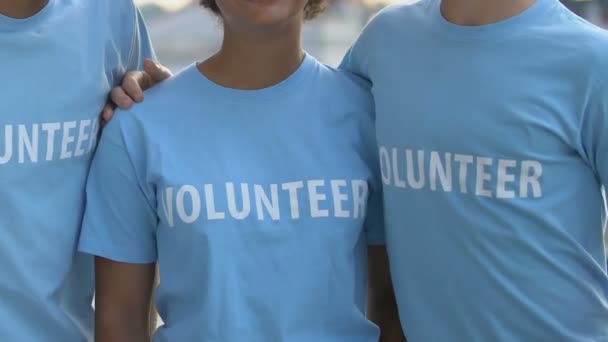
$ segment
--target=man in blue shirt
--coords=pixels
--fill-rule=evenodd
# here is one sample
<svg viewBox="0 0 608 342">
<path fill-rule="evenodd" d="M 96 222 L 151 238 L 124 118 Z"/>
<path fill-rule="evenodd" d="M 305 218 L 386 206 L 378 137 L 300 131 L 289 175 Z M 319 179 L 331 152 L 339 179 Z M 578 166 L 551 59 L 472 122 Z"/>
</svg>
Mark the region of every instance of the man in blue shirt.
<svg viewBox="0 0 608 342">
<path fill-rule="evenodd" d="M 608 183 L 608 34 L 572 14 L 556 0 L 483 1 L 467 0 L 423 0 L 412 5 L 397 5 L 384 10 L 369 24 L 346 57 L 342 66 L 372 81 L 376 105 L 378 144 L 384 188 L 387 248 L 403 327 L 411 341 L 608 341 L 608 281 L 603 236 L 606 213 L 601 187 Z"/>
<path fill-rule="evenodd" d="M 84 204 L 84 185 L 92 153 L 95 149 L 100 123 L 98 118 L 111 88 L 121 80 L 126 70 L 141 68 L 144 58 L 154 56 L 143 21 L 131 0 L 0 0 L 0 143 L 0 226 L 3 236 L 0 242 L 0 341 L 75 341 L 92 340 L 93 312 L 91 305 L 94 284 L 92 258 L 75 253 Z"/>
</svg>

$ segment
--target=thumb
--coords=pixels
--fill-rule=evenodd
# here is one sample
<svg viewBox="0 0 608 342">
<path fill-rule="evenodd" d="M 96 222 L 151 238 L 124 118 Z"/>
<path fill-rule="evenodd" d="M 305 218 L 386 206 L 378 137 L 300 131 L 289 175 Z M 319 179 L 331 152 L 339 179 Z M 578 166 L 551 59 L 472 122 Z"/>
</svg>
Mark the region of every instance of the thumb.
<svg viewBox="0 0 608 342">
<path fill-rule="evenodd" d="M 170 78 L 172 74 L 169 69 L 163 66 L 159 63 L 150 59 L 146 59 L 144 62 L 144 70 L 147 75 L 149 75 L 152 84 L 155 84 L 165 80 L 165 79 Z"/>
</svg>

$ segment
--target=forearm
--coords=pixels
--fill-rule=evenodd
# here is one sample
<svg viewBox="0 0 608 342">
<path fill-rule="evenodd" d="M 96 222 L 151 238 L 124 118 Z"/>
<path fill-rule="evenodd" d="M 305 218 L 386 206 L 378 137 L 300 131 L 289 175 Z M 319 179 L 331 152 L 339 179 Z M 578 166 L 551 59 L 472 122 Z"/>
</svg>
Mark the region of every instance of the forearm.
<svg viewBox="0 0 608 342">
<path fill-rule="evenodd" d="M 95 328 L 96 342 L 150 342 L 149 320 L 150 316 L 152 292 L 154 277 L 154 264 L 143 265 L 122 263 L 102 258 L 96 257 L 96 297 L 95 301 L 96 307 L 96 323 Z"/>
<path fill-rule="evenodd" d="M 156 309 L 155 302 L 155 295 L 156 289 L 159 284 L 159 270 L 157 264 L 155 272 L 155 277 L 152 294 L 150 302 L 149 320 L 148 327 L 149 332 L 149 336 L 153 336 L 156 330 L 158 323 L 158 313 Z"/>
<path fill-rule="evenodd" d="M 155 305 L 153 300 L 150 307 L 150 309 L 148 323 L 148 332 L 149 336 L 153 336 L 156 330 L 158 323 L 158 316 Z"/>
<path fill-rule="evenodd" d="M 150 338 L 148 328 L 148 321 L 145 319 L 133 319 L 133 315 L 125 314 L 126 310 L 121 313 L 117 312 L 113 314 L 96 315 L 95 336 L 95 342 L 150 342 Z"/>
<path fill-rule="evenodd" d="M 401 325 L 395 298 L 392 289 L 380 292 L 376 291 L 370 291 L 368 303 L 368 318 L 373 322 L 380 327 L 381 335 L 380 342 L 401 342 L 406 341 Z"/>
<path fill-rule="evenodd" d="M 394 303 L 394 297 L 393 299 L 379 300 L 378 299 L 374 302 L 369 304 L 368 317 L 370 320 L 380 327 L 381 333 L 380 342 L 401 342 L 406 341 L 401 325 L 397 307 Z"/>
<path fill-rule="evenodd" d="M 388 257 L 386 250 L 383 246 L 371 246 L 368 251 L 369 255 L 369 261 L 368 314 L 368 318 L 380 327 L 381 333 L 380 342 L 401 342 L 406 341 L 402 330 L 395 296 L 391 278 Z"/>
</svg>

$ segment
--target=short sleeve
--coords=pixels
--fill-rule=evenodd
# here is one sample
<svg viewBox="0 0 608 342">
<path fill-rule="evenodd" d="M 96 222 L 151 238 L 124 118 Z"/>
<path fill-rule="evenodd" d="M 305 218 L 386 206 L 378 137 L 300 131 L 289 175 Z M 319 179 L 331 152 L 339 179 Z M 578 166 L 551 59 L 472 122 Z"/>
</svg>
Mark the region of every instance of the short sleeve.
<svg viewBox="0 0 608 342">
<path fill-rule="evenodd" d="M 374 16 L 364 28 L 354 43 L 345 55 L 338 69 L 350 72 L 364 79 L 371 80 L 371 71 L 372 62 L 375 58 L 374 55 L 380 47 L 380 50 L 386 33 L 383 29 L 384 14 L 385 10 L 382 10 Z"/>
<path fill-rule="evenodd" d="M 368 80 L 370 79 L 366 54 L 364 53 L 365 49 L 365 43 L 366 27 L 355 42 L 350 48 L 345 55 L 341 63 L 340 64 L 339 69 L 352 73 L 358 76 Z"/>
<path fill-rule="evenodd" d="M 608 86 L 605 85 L 608 80 L 603 80 L 601 86 L 596 87 L 590 96 L 589 102 L 583 120 L 581 130 L 581 137 L 587 160 L 601 183 L 606 188 L 608 185 Z"/>
<path fill-rule="evenodd" d="M 134 17 L 133 21 L 134 25 L 130 48 L 129 58 L 125 66 L 127 70 L 139 70 L 143 69 L 143 64 L 145 59 L 156 59 L 148 31 L 143 17 L 140 11 L 136 8 L 134 8 Z"/>
<path fill-rule="evenodd" d="M 155 230 L 156 232 L 157 220 L 156 211 L 145 191 L 140 184 L 132 159 L 127 152 L 120 136 L 120 119 L 116 119 L 107 126 L 102 136 L 90 170 L 86 191 L 87 201 L 79 245 L 80 251 L 120 262 L 140 264 L 154 263 L 157 259 Z M 129 113 L 121 113 L 123 117 Z"/>
</svg>

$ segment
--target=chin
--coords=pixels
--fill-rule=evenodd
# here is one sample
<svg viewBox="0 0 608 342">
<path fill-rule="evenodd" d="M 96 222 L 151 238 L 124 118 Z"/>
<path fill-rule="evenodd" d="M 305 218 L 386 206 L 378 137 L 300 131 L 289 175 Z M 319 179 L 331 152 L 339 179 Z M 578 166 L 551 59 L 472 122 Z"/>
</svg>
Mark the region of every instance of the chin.
<svg viewBox="0 0 608 342">
<path fill-rule="evenodd" d="M 279 28 L 283 26 L 289 22 L 289 17 L 283 16 L 279 17 L 272 15 L 261 15 L 263 16 L 258 16 L 250 21 L 251 26 L 261 28 L 275 28 L 273 27 Z"/>
<path fill-rule="evenodd" d="M 298 10 L 293 8 L 289 2 L 284 0 L 231 0 L 231 5 L 235 5 L 232 11 L 226 11 L 223 13 L 232 13 L 231 18 L 235 24 L 253 29 L 257 28 L 266 29 L 275 27 L 279 28 L 295 20 L 300 20 L 298 14 Z"/>
</svg>

